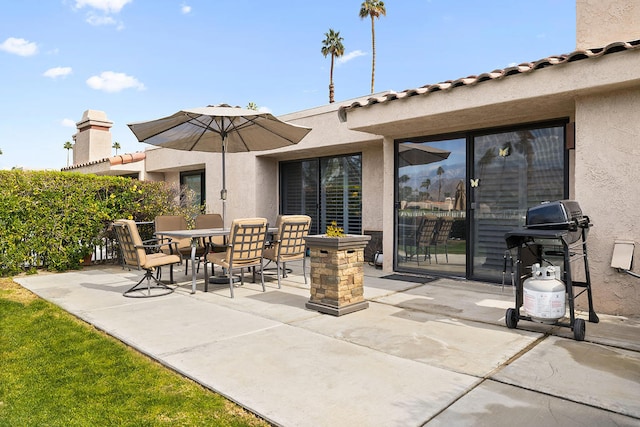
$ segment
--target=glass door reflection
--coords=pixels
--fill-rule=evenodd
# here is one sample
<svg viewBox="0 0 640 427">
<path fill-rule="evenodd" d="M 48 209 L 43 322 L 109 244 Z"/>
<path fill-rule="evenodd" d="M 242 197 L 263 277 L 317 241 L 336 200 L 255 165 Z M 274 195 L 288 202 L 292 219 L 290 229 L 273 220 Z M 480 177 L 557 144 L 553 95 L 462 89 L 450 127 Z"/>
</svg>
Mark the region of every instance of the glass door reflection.
<svg viewBox="0 0 640 427">
<path fill-rule="evenodd" d="M 396 265 L 398 270 L 433 272 L 462 276 L 466 275 L 466 231 L 467 227 L 466 214 L 467 209 L 466 194 L 466 140 L 462 138 L 428 142 L 405 141 L 398 144 L 397 159 L 396 193 L 398 202 L 396 206 Z"/>
</svg>

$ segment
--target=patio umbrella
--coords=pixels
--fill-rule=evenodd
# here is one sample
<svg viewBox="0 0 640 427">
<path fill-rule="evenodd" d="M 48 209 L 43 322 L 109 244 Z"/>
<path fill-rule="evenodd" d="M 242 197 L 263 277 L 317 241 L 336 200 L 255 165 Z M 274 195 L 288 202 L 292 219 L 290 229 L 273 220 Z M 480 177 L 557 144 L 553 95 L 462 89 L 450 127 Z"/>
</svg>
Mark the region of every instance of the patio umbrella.
<svg viewBox="0 0 640 427">
<path fill-rule="evenodd" d="M 449 151 L 417 143 L 401 143 L 398 149 L 399 167 L 418 165 L 422 165 L 440 161 L 448 158 L 451 152 Z"/>
<path fill-rule="evenodd" d="M 462 211 L 466 210 L 466 193 L 464 181 L 460 180 L 457 185 L 456 188 L 454 205 L 453 209 L 456 210 Z"/>
<path fill-rule="evenodd" d="M 227 153 L 269 150 L 296 144 L 312 129 L 281 121 L 269 113 L 263 113 L 256 111 L 222 104 L 215 106 L 211 106 L 182 110 L 170 116 L 150 121 L 127 124 L 138 140 L 138 141 L 166 148 L 190 151 L 222 152 L 222 180 L 221 199 L 223 203 L 223 221 L 225 217 L 227 191 L 226 184 L 225 157 Z"/>
</svg>

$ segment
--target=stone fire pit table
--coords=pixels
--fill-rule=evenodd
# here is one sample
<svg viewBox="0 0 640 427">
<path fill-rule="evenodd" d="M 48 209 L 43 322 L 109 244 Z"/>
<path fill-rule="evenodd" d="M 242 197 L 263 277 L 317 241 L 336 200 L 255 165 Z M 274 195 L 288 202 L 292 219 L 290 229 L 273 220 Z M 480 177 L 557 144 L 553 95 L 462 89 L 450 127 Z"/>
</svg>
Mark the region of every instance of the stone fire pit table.
<svg viewBox="0 0 640 427">
<path fill-rule="evenodd" d="M 327 314 L 339 316 L 367 308 L 369 303 L 364 300 L 364 249 L 371 238 L 369 235 L 347 235 L 340 237 L 329 237 L 325 235 L 312 235 L 305 238 L 310 251 L 311 298 L 306 304 L 307 308 Z"/>
</svg>

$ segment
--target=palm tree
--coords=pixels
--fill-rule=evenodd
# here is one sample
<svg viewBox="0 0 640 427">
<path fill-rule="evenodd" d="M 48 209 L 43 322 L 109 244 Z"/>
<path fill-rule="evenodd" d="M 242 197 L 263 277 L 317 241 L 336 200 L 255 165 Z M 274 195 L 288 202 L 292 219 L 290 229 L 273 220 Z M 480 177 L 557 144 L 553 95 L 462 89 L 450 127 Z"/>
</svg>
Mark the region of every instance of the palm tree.
<svg viewBox="0 0 640 427">
<path fill-rule="evenodd" d="M 386 9 L 383 1 L 377 0 L 366 0 L 362 3 L 359 15 L 361 19 L 368 17 L 370 17 L 371 21 L 372 43 L 372 63 L 371 86 L 371 93 L 374 94 L 375 59 L 376 57 L 375 43 L 375 39 L 374 18 L 379 18 L 381 14 L 386 16 Z"/>
<path fill-rule="evenodd" d="M 344 53 L 345 49 L 342 43 L 343 39 L 339 34 L 339 31 L 336 32 L 331 28 L 328 33 L 325 33 L 326 38 L 322 42 L 322 47 L 321 52 L 325 58 L 331 53 L 330 83 L 329 88 L 329 102 L 334 103 L 334 90 L 333 77 L 334 61 L 335 57 L 341 57 Z"/>
<path fill-rule="evenodd" d="M 120 150 L 121 148 L 121 144 L 120 146 L 119 142 L 114 142 L 113 146 L 111 147 L 115 149 L 115 155 L 117 156 L 119 148 Z"/>
<path fill-rule="evenodd" d="M 67 150 L 67 168 L 69 165 L 69 150 L 73 148 L 73 144 L 71 142 L 67 141 L 64 144 L 63 148 Z"/>
<path fill-rule="evenodd" d="M 252 102 L 249 102 L 246 108 L 250 110 L 257 111 L 258 111 L 258 107 L 256 103 Z"/>
<path fill-rule="evenodd" d="M 431 180 L 428 178 L 427 178 L 421 183 L 420 187 L 423 188 L 427 189 L 426 190 L 425 196 L 428 201 L 429 194 L 428 191 L 431 184 Z"/>
<path fill-rule="evenodd" d="M 438 182 L 438 200 L 436 201 L 440 202 L 442 185 L 442 176 L 445 172 L 443 168 L 441 166 L 437 168 Z"/>
</svg>

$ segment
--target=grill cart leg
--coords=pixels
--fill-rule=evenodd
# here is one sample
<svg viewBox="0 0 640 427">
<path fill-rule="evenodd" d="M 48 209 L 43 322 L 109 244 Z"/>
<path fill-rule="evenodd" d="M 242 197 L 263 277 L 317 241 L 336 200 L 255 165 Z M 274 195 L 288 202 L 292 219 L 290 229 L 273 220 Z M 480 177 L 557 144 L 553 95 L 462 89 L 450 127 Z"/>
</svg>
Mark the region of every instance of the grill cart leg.
<svg viewBox="0 0 640 427">
<path fill-rule="evenodd" d="M 516 302 L 516 308 L 511 308 L 507 309 L 505 317 L 506 326 L 510 329 L 516 329 L 519 318 L 519 307 Z M 507 255 L 510 259 L 511 273 L 511 285 L 515 294 L 516 292 L 514 278 L 514 270 L 513 257 L 508 249 L 504 255 L 503 273 L 502 280 L 502 287 L 504 290 L 504 285 L 506 273 L 507 263 Z"/>
<path fill-rule="evenodd" d="M 582 242 L 585 271 L 585 274 L 587 293 L 589 309 L 589 322 L 594 323 L 599 323 L 599 318 L 595 312 L 593 308 L 592 296 L 590 275 L 587 252 L 586 235 L 587 232 L 585 228 L 583 228 L 582 233 Z"/>
</svg>

